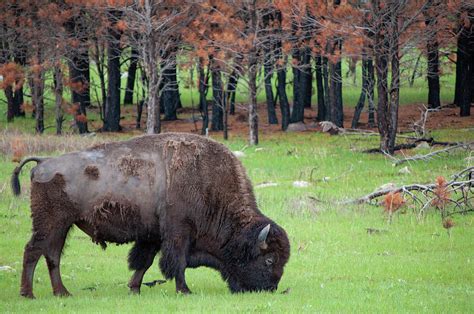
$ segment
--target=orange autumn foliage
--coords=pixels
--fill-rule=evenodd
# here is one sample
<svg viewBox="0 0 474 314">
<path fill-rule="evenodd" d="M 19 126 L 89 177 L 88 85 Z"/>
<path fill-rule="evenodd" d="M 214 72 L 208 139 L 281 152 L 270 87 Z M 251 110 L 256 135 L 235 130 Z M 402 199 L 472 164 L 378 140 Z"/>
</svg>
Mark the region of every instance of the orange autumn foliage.
<svg viewBox="0 0 474 314">
<path fill-rule="evenodd" d="M 20 162 L 22 159 L 24 155 L 26 150 L 26 146 L 24 142 L 19 138 L 14 138 L 11 144 L 12 150 L 13 151 L 12 162 Z"/>
<path fill-rule="evenodd" d="M 384 210 L 387 212 L 392 213 L 396 212 L 396 211 L 404 205 L 406 201 L 405 200 L 401 194 L 402 193 L 396 192 L 391 192 L 387 194 L 386 194 L 383 201 Z"/>
<path fill-rule="evenodd" d="M 435 197 L 432 202 L 432 205 L 439 208 L 443 208 L 449 201 L 450 197 L 450 192 L 448 189 L 447 182 L 445 178 L 439 175 L 436 179 L 436 186 L 434 190 Z"/>
</svg>

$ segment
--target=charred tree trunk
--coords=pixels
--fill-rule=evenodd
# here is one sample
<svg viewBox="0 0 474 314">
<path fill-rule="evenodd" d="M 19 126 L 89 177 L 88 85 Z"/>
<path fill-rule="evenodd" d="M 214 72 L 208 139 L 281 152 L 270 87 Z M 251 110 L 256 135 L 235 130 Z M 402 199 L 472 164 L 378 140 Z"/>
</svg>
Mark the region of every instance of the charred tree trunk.
<svg viewBox="0 0 474 314">
<path fill-rule="evenodd" d="M 199 106 L 203 122 L 201 132 L 202 135 L 206 135 L 208 130 L 209 121 L 209 117 L 207 100 L 208 80 L 208 75 L 206 75 L 203 64 L 204 62 L 201 58 L 198 63 L 199 81 Z"/>
<path fill-rule="evenodd" d="M 258 134 L 258 125 L 257 102 L 257 77 L 258 65 L 257 54 L 258 52 L 255 43 L 252 43 L 249 53 L 249 66 L 248 70 L 249 74 L 249 138 L 249 145 L 258 145 L 259 141 Z M 258 21 L 257 20 L 257 11 L 256 0 L 253 0 L 249 11 L 250 13 L 250 34 L 253 34 L 256 39 Z"/>
<path fill-rule="evenodd" d="M 368 127 L 372 128 L 373 127 L 375 126 L 375 115 L 374 94 L 375 78 L 374 67 L 372 58 L 367 59 L 367 87 L 368 109 Z"/>
<path fill-rule="evenodd" d="M 144 101 L 145 100 L 139 100 L 137 104 L 137 110 L 136 125 L 136 129 L 140 129 L 141 127 L 141 120 L 143 111 Z"/>
<path fill-rule="evenodd" d="M 223 120 L 224 102 L 221 74 L 220 68 L 218 69 L 214 61 L 211 60 L 211 65 L 212 86 L 213 98 L 212 113 L 211 130 L 216 131 L 222 131 L 224 128 Z"/>
<path fill-rule="evenodd" d="M 277 90 L 280 104 L 280 108 L 282 120 L 282 130 L 286 130 L 287 129 L 290 122 L 290 109 L 288 100 L 286 92 L 286 69 L 282 68 L 280 68 L 277 72 L 277 81 L 278 79 Z"/>
<path fill-rule="evenodd" d="M 32 84 L 32 100 L 34 105 L 35 111 L 35 117 L 36 123 L 35 128 L 37 134 L 42 134 L 44 131 L 44 85 L 45 75 L 44 70 L 41 69 L 38 73 L 33 73 Z"/>
<path fill-rule="evenodd" d="M 329 62 L 330 85 L 329 90 L 329 98 L 330 121 L 339 127 L 343 127 L 343 113 L 342 90 L 342 71 L 341 60 L 339 60 L 335 63 Z M 341 44 L 339 39 L 335 40 L 333 53 L 337 50 L 341 50 Z"/>
<path fill-rule="evenodd" d="M 301 78 L 301 71 L 299 68 L 301 59 L 300 50 L 298 47 L 294 47 L 292 54 L 292 62 L 297 63 L 297 65 L 293 64 L 292 68 L 293 74 L 293 104 L 290 121 L 291 123 L 302 122 L 304 121 L 304 108 L 301 97 L 301 86 L 300 82 Z"/>
<path fill-rule="evenodd" d="M 353 128 L 357 128 L 361 113 L 364 107 L 366 98 L 368 102 L 368 127 L 373 127 L 375 123 L 374 110 L 374 82 L 375 84 L 374 75 L 374 69 L 372 60 L 370 57 L 364 56 L 362 62 L 362 88 L 360 96 L 354 112 L 354 115 L 351 126 Z"/>
<path fill-rule="evenodd" d="M 257 64 L 256 57 L 256 52 L 251 52 L 249 63 L 249 86 L 250 90 L 249 109 L 249 145 L 257 145 L 259 140 L 258 139 L 258 126 L 257 103 L 257 97 L 256 74 L 257 70 L 256 68 Z"/>
<path fill-rule="evenodd" d="M 71 102 L 78 106 L 77 112 L 75 114 L 75 118 L 79 115 L 86 117 L 86 107 L 90 106 L 89 81 L 88 82 L 89 74 L 89 57 L 87 52 L 80 52 L 74 51 L 72 56 L 70 57 L 69 68 L 69 75 L 71 83 L 73 84 L 71 90 Z M 76 123 L 79 133 L 83 134 L 88 132 L 87 122 L 82 119 L 76 119 Z"/>
<path fill-rule="evenodd" d="M 330 95 L 329 90 L 330 92 L 329 79 L 329 63 L 327 57 L 323 57 L 322 60 L 322 76 L 323 80 L 324 96 L 324 100 L 326 113 L 324 119 L 324 120 L 329 121 L 331 121 L 330 99 Z"/>
<path fill-rule="evenodd" d="M 437 108 L 441 107 L 440 98 L 439 65 L 439 44 L 437 38 L 437 20 L 436 16 L 432 16 L 426 11 L 424 12 L 425 18 L 425 24 L 428 30 L 427 49 L 427 57 L 428 67 L 427 71 L 428 89 L 428 102 L 429 108 Z M 437 0 L 433 4 L 433 0 L 430 0 L 428 3 L 431 8 L 440 4 Z"/>
<path fill-rule="evenodd" d="M 280 103 L 281 119 L 282 119 L 281 124 L 283 131 L 287 130 L 288 126 L 290 122 L 290 108 L 286 91 L 286 73 L 287 65 L 286 60 L 283 55 L 282 40 L 282 15 L 280 11 L 275 11 L 275 19 L 277 23 L 275 46 L 275 57 L 277 61 L 277 95 Z"/>
<path fill-rule="evenodd" d="M 161 103 L 164 110 L 164 120 L 170 121 L 177 120 L 177 110 L 179 99 L 178 91 L 177 87 L 176 62 L 176 56 L 170 55 L 166 61 L 162 64 L 163 86 L 161 92 Z"/>
<path fill-rule="evenodd" d="M 263 49 L 264 57 L 263 63 L 264 71 L 264 75 L 265 91 L 267 108 L 268 124 L 278 124 L 278 121 L 275 108 L 275 103 L 276 101 L 273 94 L 273 89 L 272 82 L 273 72 L 275 68 L 275 57 L 273 53 L 274 47 L 274 43 L 275 39 L 272 31 L 270 27 L 270 22 L 274 20 L 274 10 L 268 10 L 263 14 L 262 21 L 263 19 L 264 34 L 265 40 Z"/>
<path fill-rule="evenodd" d="M 56 130 L 56 134 L 61 136 L 62 132 L 62 127 L 64 119 L 64 114 L 62 106 L 63 102 L 63 74 L 60 66 L 56 66 L 54 70 L 54 83 L 55 105 L 55 110 Z"/>
<path fill-rule="evenodd" d="M 439 52 L 438 43 L 436 39 L 431 40 L 427 45 L 428 53 L 428 73 L 427 77 L 428 81 L 428 102 L 429 108 L 438 108 L 441 106 L 440 99 L 440 93 L 439 70 Z"/>
<path fill-rule="evenodd" d="M 96 53 L 93 55 L 95 60 L 96 65 L 100 83 L 101 97 L 102 101 L 97 99 L 99 105 L 100 113 L 100 117 L 103 123 L 104 122 L 105 110 L 105 104 L 107 97 L 106 85 L 105 78 L 105 53 L 104 55 L 105 48 L 101 48 L 97 39 L 95 42 Z"/>
<path fill-rule="evenodd" d="M 355 108 L 354 114 L 351 126 L 354 130 L 357 128 L 360 117 L 360 115 L 364 107 L 368 86 L 368 69 L 367 58 L 363 56 L 362 65 L 362 88 L 360 96 L 357 104 Z"/>
<path fill-rule="evenodd" d="M 25 111 L 23 110 L 24 96 L 23 85 L 20 81 L 16 81 L 15 84 L 15 88 L 13 96 L 13 108 L 14 116 L 17 117 L 24 117 L 25 115 Z M 21 66 L 26 66 L 26 49 L 24 48 L 20 48 L 16 53 L 15 57 L 14 58 L 15 63 L 19 64 Z"/>
<path fill-rule="evenodd" d="M 141 77 L 142 93 L 142 98 L 141 100 L 137 102 L 137 110 L 136 125 L 136 129 L 141 129 L 141 121 L 143 112 L 143 108 L 146 103 L 146 94 L 145 87 L 149 87 L 145 69 L 142 66 L 140 72 L 141 74 L 140 79 Z"/>
<path fill-rule="evenodd" d="M 71 38 L 75 38 L 79 37 L 79 47 L 76 49 L 71 49 L 69 55 L 69 79 L 72 84 L 71 91 L 71 103 L 78 106 L 78 108 L 74 115 L 76 125 L 80 134 L 88 133 L 88 127 L 85 118 L 87 114 L 85 109 L 89 106 L 91 101 L 90 96 L 90 69 L 89 54 L 87 42 L 84 32 L 84 27 L 78 19 L 77 17 L 71 19 L 66 23 L 66 27 Z M 76 119 L 79 115 L 80 119 Z"/>
<path fill-rule="evenodd" d="M 111 25 L 108 30 L 107 55 L 108 74 L 107 95 L 105 106 L 105 110 L 103 131 L 112 132 L 117 132 L 121 130 L 120 121 L 120 85 L 121 81 L 120 64 L 120 58 L 121 52 L 120 43 L 121 33 L 115 26 L 117 21 L 120 17 L 120 12 L 116 11 L 110 12 L 111 20 Z"/>
<path fill-rule="evenodd" d="M 229 80 L 227 86 L 227 92 L 228 96 L 226 97 L 227 101 L 228 104 L 229 102 L 229 114 L 234 116 L 235 112 L 235 97 L 237 86 L 239 75 L 237 69 L 233 69 L 230 75 Z"/>
<path fill-rule="evenodd" d="M 376 65 L 378 89 L 378 102 L 377 121 L 381 139 L 380 144 L 380 150 L 385 153 L 389 154 L 393 154 L 395 150 L 396 133 L 398 120 L 399 90 L 400 71 L 399 64 L 399 42 L 398 17 L 401 7 L 397 6 L 396 2 L 391 2 L 385 6 L 381 7 L 379 0 L 374 1 L 375 14 L 378 18 L 377 32 L 375 35 L 375 47 Z M 391 65 L 391 76 L 390 89 L 388 85 L 389 69 L 389 60 Z"/>
<path fill-rule="evenodd" d="M 319 55 L 317 56 L 316 57 L 316 66 L 315 70 L 316 76 L 317 94 L 318 108 L 317 121 L 322 121 L 326 120 L 327 113 L 326 112 L 326 106 L 324 94 L 323 75 L 323 71 L 322 67 L 323 67 L 322 57 Z"/>
<path fill-rule="evenodd" d="M 7 122 L 11 122 L 14 121 L 14 96 L 12 86 L 7 86 L 4 90 L 5 96 L 7 100 Z"/>
<path fill-rule="evenodd" d="M 311 57 L 311 50 L 309 47 L 305 47 L 302 52 L 301 65 L 302 69 L 300 73 L 300 101 L 302 102 L 303 108 L 311 108 L 312 88 L 312 80 Z M 304 109 L 303 112 L 304 115 Z"/>
<path fill-rule="evenodd" d="M 469 116 L 472 98 L 474 93 L 473 89 L 474 81 L 474 9 L 467 12 L 471 23 L 467 26 L 463 24 L 460 34 L 458 38 L 457 47 L 456 78 L 455 102 L 460 108 L 460 116 Z"/>
<path fill-rule="evenodd" d="M 124 105 L 133 103 L 134 88 L 135 86 L 136 74 L 138 62 L 138 52 L 135 48 L 131 48 L 130 65 L 128 69 L 128 73 L 126 86 L 124 98 Z"/>
<path fill-rule="evenodd" d="M 273 57 L 271 54 L 271 49 L 266 48 L 264 54 L 265 54 L 264 61 L 264 72 L 265 90 L 267 107 L 268 121 L 269 124 L 278 124 L 278 120 L 276 114 L 274 98 L 272 84 L 272 75 L 274 67 L 273 61 Z"/>
</svg>

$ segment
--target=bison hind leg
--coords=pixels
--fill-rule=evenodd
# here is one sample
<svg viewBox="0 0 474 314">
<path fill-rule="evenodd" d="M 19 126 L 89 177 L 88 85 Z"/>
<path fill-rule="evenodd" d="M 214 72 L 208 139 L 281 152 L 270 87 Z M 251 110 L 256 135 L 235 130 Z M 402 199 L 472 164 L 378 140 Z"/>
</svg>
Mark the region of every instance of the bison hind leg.
<svg viewBox="0 0 474 314">
<path fill-rule="evenodd" d="M 48 232 L 44 232 L 34 231 L 31 239 L 25 247 L 23 262 L 23 267 L 21 283 L 21 289 L 20 294 L 25 297 L 34 298 L 33 291 L 33 278 L 35 269 L 38 261 L 43 254 L 45 257 L 49 272 L 54 295 L 65 296 L 71 295 L 63 285 L 60 273 L 60 261 L 61 255 L 67 236 L 70 226 L 65 226 L 67 227 L 58 228 Z"/>
<path fill-rule="evenodd" d="M 51 282 L 53 290 L 53 294 L 57 296 L 69 296 L 71 295 L 65 287 L 62 281 L 60 273 L 60 260 L 61 256 L 64 246 L 70 227 L 69 225 L 68 227 L 60 228 L 53 233 L 50 237 L 44 254 L 48 268 Z"/>
<path fill-rule="evenodd" d="M 140 293 L 140 289 L 144 275 L 149 268 L 151 266 L 156 255 L 160 249 L 160 243 L 149 242 L 137 241 L 132 248 L 129 253 L 128 257 L 128 261 L 129 269 L 135 271 L 130 280 L 128 285 L 131 293 Z"/>
</svg>

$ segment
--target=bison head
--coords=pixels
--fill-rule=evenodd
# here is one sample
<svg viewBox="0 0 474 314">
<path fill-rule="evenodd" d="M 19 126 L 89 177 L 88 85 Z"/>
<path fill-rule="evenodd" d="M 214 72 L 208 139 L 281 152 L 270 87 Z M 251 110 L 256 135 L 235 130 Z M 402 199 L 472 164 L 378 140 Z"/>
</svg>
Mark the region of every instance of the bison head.
<svg viewBox="0 0 474 314">
<path fill-rule="evenodd" d="M 263 291 L 273 291 L 278 288 L 278 284 L 283 274 L 283 269 L 289 258 L 290 248 L 289 242 L 285 231 L 275 223 L 271 222 L 264 224 L 260 223 L 245 229 L 229 243 L 227 250 L 229 263 L 225 263 L 222 274 L 232 292 Z"/>
</svg>

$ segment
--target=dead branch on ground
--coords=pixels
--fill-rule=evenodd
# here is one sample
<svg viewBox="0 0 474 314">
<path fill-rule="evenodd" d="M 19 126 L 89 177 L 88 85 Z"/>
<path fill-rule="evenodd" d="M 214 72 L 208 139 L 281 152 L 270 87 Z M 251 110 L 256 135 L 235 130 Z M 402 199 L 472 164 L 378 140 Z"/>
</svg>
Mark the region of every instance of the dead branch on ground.
<svg viewBox="0 0 474 314">
<path fill-rule="evenodd" d="M 429 184 L 412 184 L 400 186 L 392 186 L 380 189 L 356 199 L 344 202 L 343 204 L 358 204 L 369 203 L 382 197 L 384 197 L 390 193 L 393 194 L 400 193 L 405 198 L 411 199 L 414 204 L 417 205 L 419 215 L 422 216 L 428 207 L 435 207 L 439 209 L 443 219 L 454 214 L 465 213 L 474 211 L 473 203 L 474 197 L 474 166 L 466 168 L 459 172 L 451 176 L 452 180 L 441 183 L 444 178 L 440 177 L 437 179 L 437 183 Z"/>
<path fill-rule="evenodd" d="M 392 156 L 389 157 L 394 160 L 394 166 L 397 166 L 407 162 L 422 160 L 427 161 L 432 159 L 444 153 L 446 153 L 456 149 L 459 149 L 472 150 L 474 146 L 474 142 L 469 142 L 471 143 L 462 143 L 455 145 L 439 150 L 433 151 L 427 154 L 421 155 L 416 155 L 411 157 L 407 157 L 402 159 L 398 159 Z"/>
</svg>

